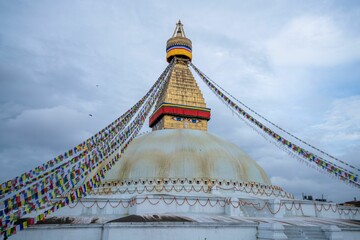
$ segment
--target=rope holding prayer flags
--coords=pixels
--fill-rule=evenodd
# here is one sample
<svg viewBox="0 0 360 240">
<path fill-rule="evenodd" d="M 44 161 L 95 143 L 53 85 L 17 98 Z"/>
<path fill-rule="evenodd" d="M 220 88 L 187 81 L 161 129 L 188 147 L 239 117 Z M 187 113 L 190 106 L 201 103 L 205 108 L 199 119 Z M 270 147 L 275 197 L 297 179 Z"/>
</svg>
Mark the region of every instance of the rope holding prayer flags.
<svg viewBox="0 0 360 240">
<path fill-rule="evenodd" d="M 273 141 L 280 143 L 284 146 L 289 150 L 306 160 L 310 163 L 315 165 L 341 180 L 343 182 L 348 183 L 356 187 L 360 187 L 360 182 L 359 175 L 350 171 L 331 162 L 322 158 L 307 150 L 297 145 L 285 138 L 276 133 L 253 117 L 240 107 L 218 88 L 212 81 L 193 64 L 190 61 L 190 64 L 195 71 L 205 83 L 211 90 L 213 92 L 223 100 L 225 104 L 245 119 L 252 124 L 256 126 L 273 139 Z"/>
<path fill-rule="evenodd" d="M 90 166 L 88 166 L 89 162 L 81 168 L 82 172 L 78 172 L 80 167 L 79 166 L 75 167 L 75 170 L 71 172 L 68 169 L 67 172 L 62 172 L 61 175 L 49 176 L 42 181 L 50 184 L 50 188 L 43 185 L 39 186 L 38 184 L 33 185 L 29 188 L 27 192 L 22 191 L 16 195 L 11 199 L 7 199 L 3 201 L 5 205 L 5 209 L 3 209 L 1 214 L 3 221 L 11 221 L 17 218 L 19 218 L 23 215 L 28 213 L 28 210 L 22 211 L 18 211 L 16 215 L 9 215 L 9 211 L 10 212 L 17 209 L 25 204 L 24 198 L 28 199 L 33 197 L 36 201 L 34 203 L 36 207 L 40 207 L 47 199 L 47 198 L 51 199 L 73 187 L 85 176 L 87 175 L 88 171 L 92 170 L 99 164 L 97 159 L 103 159 L 103 156 L 109 156 L 108 152 L 112 153 L 111 148 L 117 147 L 117 145 L 122 144 L 121 140 L 125 140 L 124 135 L 130 136 L 132 132 L 132 129 L 136 129 L 140 119 L 144 119 L 143 112 L 144 114 L 144 109 L 140 111 L 139 115 L 121 136 L 123 137 L 115 136 L 111 141 L 111 147 L 108 142 L 104 142 L 101 146 L 106 147 L 109 149 L 104 151 L 100 149 L 97 154 L 95 154 L 96 159 L 91 158 Z M 154 88 L 157 91 L 152 91 L 151 96 L 149 99 L 153 99 L 153 97 L 159 90 L 163 88 L 164 83 L 158 86 L 160 87 Z M 165 75 L 163 74 L 159 80 L 163 82 Z M 7 217 L 3 219 L 3 214 L 7 215 Z M 58 182 L 53 183 L 53 178 Z M 131 130 L 131 132 L 129 135 L 129 130 Z M 168 72 L 169 68 L 165 71 Z M 144 103 L 147 105 L 149 103 Z M 54 190 L 54 185 L 56 187 Z M 20 197 L 22 199 L 20 202 Z M 68 178 L 70 175 L 70 179 Z"/>
<path fill-rule="evenodd" d="M 133 129 L 139 128 L 139 127 L 135 125 L 137 124 L 141 121 L 138 121 L 146 118 L 142 114 L 146 111 L 140 111 L 141 113 L 133 122 L 134 126 L 130 128 Z M 40 201 L 44 199 L 38 199 L 39 196 L 42 196 L 36 192 L 35 194 L 36 202 L 37 204 L 35 205 L 40 207 L 43 202 Z M 17 208 L 14 206 L 13 202 L 10 202 L 10 208 L 8 203 L 6 210 L 13 210 Z M 71 181 L 67 181 L 67 183 L 70 182 L 72 183 L 71 185 L 66 187 L 64 191 L 68 189 L 68 188 L 72 188 L 77 183 L 74 183 Z M 58 189 L 62 189 L 64 182 L 61 183 L 60 181 L 60 186 L 58 186 Z M 78 180 L 78 175 L 80 173 L 76 173 L 77 175 L 73 174 L 77 177 Z M 100 154 L 100 158 L 102 158 L 101 155 L 101 151 Z M 71 175 L 67 173 L 66 178 L 67 176 L 67 175 Z M 97 163 L 95 167 L 99 164 Z M 155 92 L 159 92 L 158 90 Z M 82 174 L 82 178 L 84 173 Z M 130 132 L 129 137 L 131 134 Z M 153 97 L 150 98 L 153 99 Z M 16 203 L 19 204 L 19 202 Z M 16 205 L 17 207 L 19 206 L 17 205 Z M 46 195 L 45 198 L 47 197 Z M 152 95 L 154 95 L 153 93 Z M 61 180 L 62 181 L 62 177 Z M 43 192 L 42 194 L 44 194 Z M 8 220 L 7 218 L 6 220 Z M 126 136 L 126 133 L 125 134 Z"/>
<path fill-rule="evenodd" d="M 37 179 L 37 181 L 42 181 L 42 184 L 28 184 L 19 188 L 20 192 L 15 194 L 10 191 L 10 197 L 1 200 L 0 205 L 5 207 L 0 209 L 1 217 L 0 222 L 1 234 L 5 236 L 9 236 L 34 224 L 38 221 L 44 220 L 47 215 L 87 194 L 92 188 L 97 186 L 106 173 L 120 157 L 131 141 L 135 138 L 142 127 L 150 111 L 161 94 L 168 81 L 176 60 L 172 60 L 154 85 L 150 90 L 139 106 L 136 115 L 128 126 L 124 130 L 114 131 L 107 138 L 99 138 L 96 144 L 93 137 L 89 142 L 94 145 L 92 148 L 87 148 L 86 153 L 82 158 L 71 160 L 71 164 L 67 165 L 63 165 L 51 174 L 44 174 L 43 178 Z M 108 159 L 108 161 L 91 179 L 79 187 L 75 187 L 92 171 L 95 171 L 97 167 Z M 35 211 L 36 212 L 43 211 L 40 215 L 27 221 L 19 223 L 20 218 Z M 50 202 L 61 194 L 66 192 L 70 192 L 69 196 L 54 203 Z M 117 154 L 113 155 L 117 150 Z"/>
<path fill-rule="evenodd" d="M 296 136 L 278 125 L 274 123 L 251 108 L 235 97 L 230 93 L 224 89 L 215 82 L 211 80 L 208 76 L 202 72 L 203 75 L 213 84 L 231 97 L 237 102 L 259 117 L 278 129 L 292 137 L 302 143 L 323 154 L 346 166 L 358 172 L 360 172 L 360 168 L 358 168 L 352 165 L 333 156 L 305 141 Z M 352 172 L 351 171 L 349 170 L 351 174 Z"/>
<path fill-rule="evenodd" d="M 17 177 L 11 180 L 5 182 L 0 185 L 0 195 L 13 191 L 15 189 L 17 190 L 26 185 L 30 183 L 32 179 L 41 178 L 46 174 L 46 170 L 53 168 L 56 165 L 71 157 L 80 153 L 85 150 L 87 150 L 93 146 L 99 141 L 103 141 L 101 139 L 113 133 L 114 129 L 117 130 L 127 124 L 149 96 L 151 92 L 161 84 L 162 79 L 168 71 L 171 65 L 169 64 L 163 73 L 147 93 L 131 108 L 128 111 L 113 122 L 93 136 L 89 138 L 75 147 L 39 166 L 29 171 L 24 173 Z"/>
</svg>

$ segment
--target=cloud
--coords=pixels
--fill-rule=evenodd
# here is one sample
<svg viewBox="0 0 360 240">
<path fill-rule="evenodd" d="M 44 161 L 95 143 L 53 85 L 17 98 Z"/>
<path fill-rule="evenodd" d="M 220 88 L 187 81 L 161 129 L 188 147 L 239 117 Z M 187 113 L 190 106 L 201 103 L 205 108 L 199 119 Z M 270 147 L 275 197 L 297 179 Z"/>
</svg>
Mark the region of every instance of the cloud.
<svg viewBox="0 0 360 240">
<path fill-rule="evenodd" d="M 284 128 L 345 160 L 355 163 L 359 154 L 358 139 L 358 99 L 353 95 L 359 95 L 359 31 L 358 4 L 317 3 L 313 1 L 297 3 L 275 2 L 267 7 L 258 1 L 217 3 L 211 1 L 206 4 L 195 2 L 181 4 L 174 8 L 172 3 L 166 1 L 146 2 L 103 2 L 65 1 L 54 3 L 45 1 L 13 3 L 2 1 L 0 5 L 0 143 L 0 180 L 5 180 L 29 169 L 68 149 L 104 127 L 128 109 L 145 94 L 166 66 L 164 49 L 166 41 L 171 35 L 176 22 L 180 18 L 185 25 L 186 34 L 193 42 L 194 63 L 214 80 L 245 103 Z M 297 193 L 315 191 L 319 194 L 322 187 L 333 199 L 346 200 L 359 190 L 345 187 L 336 180 L 332 180 L 292 158 L 264 140 L 229 111 L 203 84 L 199 83 L 207 104 L 212 110 L 210 131 L 238 145 L 264 168 L 275 184 L 280 185 L 287 191 Z M 344 65 L 342 71 L 337 64 Z M 334 137 L 342 140 L 333 141 Z"/>
<path fill-rule="evenodd" d="M 325 114 L 324 119 L 321 123 L 313 125 L 307 130 L 306 134 L 309 138 L 309 142 L 320 142 L 323 144 L 320 148 L 324 149 L 329 153 L 343 161 L 344 161 L 354 166 L 359 169 L 360 168 L 358 160 L 360 145 L 360 95 L 355 95 L 347 98 L 335 99 L 332 103 L 330 109 Z M 337 161 L 335 163 L 345 167 L 347 167 Z M 319 154 L 320 156 L 324 155 Z"/>
<path fill-rule="evenodd" d="M 276 36 L 268 41 L 267 45 L 269 53 L 276 65 L 285 66 L 330 66 L 354 60 L 360 59 L 360 36 L 347 36 L 336 23 L 332 18 L 325 16 L 302 16 L 293 19 L 287 24 L 283 28 Z"/>
<path fill-rule="evenodd" d="M 60 107 L 26 110 L 13 119 L 9 119 L 1 125 L 1 132 L 8 137 L 6 138 L 2 138 L 0 143 L 4 146 L 8 144 L 12 145 L 19 144 L 23 144 L 31 146 L 38 145 L 46 146 L 47 145 L 52 145 L 62 147 L 66 146 L 60 146 L 59 143 L 70 142 L 74 142 L 73 138 L 79 141 L 90 134 L 89 133 L 85 133 L 77 127 L 80 123 L 89 124 L 87 112 L 81 112 L 61 106 Z M 65 130 L 66 131 L 74 132 L 74 135 L 70 135 L 65 139 L 61 139 L 66 136 L 60 133 Z M 62 129 L 57 128 L 61 124 Z"/>
<path fill-rule="evenodd" d="M 56 156 L 66 150 L 71 148 L 85 139 L 92 135 L 93 130 L 91 126 L 94 122 L 89 117 L 87 113 L 82 112 L 62 106 L 38 109 L 27 109 L 23 111 L 15 117 L 4 120 L 0 126 L 1 137 L 0 138 L 0 165 L 8 170 L 1 173 L 1 180 L 3 181 L 12 177 L 15 173 L 19 174 L 36 166 Z"/>
<path fill-rule="evenodd" d="M 215 133 L 235 143 L 240 147 L 263 167 L 272 180 L 273 184 L 280 186 L 299 197 L 304 193 L 312 195 L 317 198 L 321 198 L 321 194 L 325 194 L 325 198 L 338 202 L 350 199 L 357 195 L 357 189 L 349 186 L 346 186 L 338 180 L 306 163 L 306 161 L 300 161 L 292 157 L 264 139 L 248 127 L 239 119 L 235 116 L 217 99 L 212 99 L 211 95 L 206 97 L 208 104 L 212 104 L 212 118 L 210 122 L 210 131 Z M 357 162 L 359 153 L 359 140 L 350 141 L 350 138 L 339 140 L 328 134 L 340 134 L 339 129 L 345 133 L 358 132 L 358 120 L 357 116 L 360 112 L 358 108 L 358 96 L 353 96 L 345 99 L 336 99 L 326 105 L 330 106 L 321 118 L 311 118 L 312 116 L 305 116 L 306 112 L 300 112 L 296 111 L 292 113 L 287 112 L 275 111 L 270 119 L 277 119 L 276 123 L 283 127 L 287 123 L 291 128 L 290 132 L 310 143 L 350 164 L 357 166 Z M 264 111 L 267 105 L 257 105 L 256 110 Z M 321 154 L 319 155 L 339 165 L 339 162 Z M 287 135 L 276 129 L 277 132 L 290 139 Z M 291 114 L 294 114 L 294 120 L 288 121 Z M 308 149 L 318 154 L 318 152 L 305 146 Z M 209 90 L 202 88 L 205 94 Z M 292 139 L 296 144 L 303 145 Z M 287 115 L 286 119 L 281 119 Z M 234 88 L 229 91 L 233 92 Z"/>
<path fill-rule="evenodd" d="M 337 141 L 335 142 L 346 141 L 356 142 L 360 141 L 360 95 L 356 95 L 348 98 L 335 100 L 332 105 L 331 109 L 326 113 L 325 122 L 322 123 L 313 127 L 315 129 L 325 132 L 321 140 L 327 142 L 332 141 Z"/>
</svg>

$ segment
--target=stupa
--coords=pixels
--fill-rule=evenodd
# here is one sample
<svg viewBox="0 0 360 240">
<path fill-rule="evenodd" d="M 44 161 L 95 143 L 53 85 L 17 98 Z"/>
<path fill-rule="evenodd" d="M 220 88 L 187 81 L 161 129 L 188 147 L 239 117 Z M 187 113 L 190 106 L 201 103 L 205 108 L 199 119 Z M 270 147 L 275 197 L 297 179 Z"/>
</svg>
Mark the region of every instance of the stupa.
<svg viewBox="0 0 360 240">
<path fill-rule="evenodd" d="M 294 199 L 293 195 L 284 191 L 280 186 L 275 186 L 262 168 L 236 145 L 206 131 L 212 114 L 189 68 L 192 57 L 192 42 L 186 36 L 181 22 L 179 21 L 171 38 L 166 43 L 166 60 L 173 63 L 173 68 L 164 90 L 156 103 L 154 111 L 148 122 L 153 131 L 137 137 L 130 144 L 120 159 L 106 174 L 99 187 L 92 190 L 91 194 L 54 213 L 44 221 L 14 235 L 12 239 L 85 239 L 89 240 L 126 239 L 255 239 L 360 239 L 360 213 L 358 208 L 337 205 L 333 203 Z M 109 162 L 105 161 L 87 176 L 88 180 Z"/>
</svg>

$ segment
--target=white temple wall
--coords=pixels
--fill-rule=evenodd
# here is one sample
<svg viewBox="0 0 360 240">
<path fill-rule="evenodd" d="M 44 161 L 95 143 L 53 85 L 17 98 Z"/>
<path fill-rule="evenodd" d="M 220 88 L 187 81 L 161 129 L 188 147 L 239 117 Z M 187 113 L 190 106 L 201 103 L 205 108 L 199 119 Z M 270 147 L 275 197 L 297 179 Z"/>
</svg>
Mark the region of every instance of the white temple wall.
<svg viewBox="0 0 360 240">
<path fill-rule="evenodd" d="M 314 204 L 314 202 L 297 200 L 292 201 L 272 200 L 274 201 L 253 200 L 251 205 L 243 205 L 239 203 L 237 198 L 221 199 L 221 201 L 216 202 L 219 198 L 214 199 L 209 202 L 209 198 L 203 199 L 196 197 L 188 197 L 185 199 L 180 197 L 175 200 L 171 196 L 167 199 L 163 198 L 161 199 L 157 196 L 147 196 L 145 200 L 143 195 L 132 199 L 132 205 L 125 200 L 110 199 L 110 201 L 104 201 L 97 199 L 90 199 L 59 210 L 52 216 L 63 217 L 91 216 L 100 217 L 120 217 L 126 215 L 136 214 L 140 215 L 147 214 L 170 214 L 175 213 L 204 214 L 215 214 L 235 216 L 254 217 L 269 217 L 282 218 L 298 216 L 299 217 L 316 217 L 342 219 L 360 219 L 360 215 L 354 208 L 346 207 L 328 203 Z"/>
<path fill-rule="evenodd" d="M 216 204 L 216 202 L 210 203 L 206 200 L 200 200 L 197 198 L 188 197 L 186 200 L 180 198 L 176 201 L 171 199 L 171 198 L 165 201 L 155 198 L 148 201 L 144 201 L 143 203 L 131 206 L 129 210 L 129 214 L 157 214 L 178 213 L 193 213 L 200 214 L 198 213 L 215 214 L 225 214 L 225 204 Z M 136 201 L 138 202 L 142 202 L 142 198 L 137 198 Z"/>
<path fill-rule="evenodd" d="M 129 207 L 127 207 L 128 203 L 126 203 L 124 207 L 116 201 L 112 202 L 108 202 L 97 202 L 99 203 L 95 206 L 91 207 L 88 206 L 91 206 L 91 202 L 85 203 L 83 204 L 86 206 L 82 206 L 82 215 L 103 216 L 119 216 L 123 215 L 128 214 L 129 210 Z"/>
<path fill-rule="evenodd" d="M 36 225 L 29 228 L 24 231 L 19 232 L 13 236 L 10 237 L 10 240 L 38 240 L 42 239 L 59 240 L 73 240 L 71 239 L 77 240 L 81 239 L 92 240 L 102 240 L 102 230 L 101 225 L 97 225 L 93 224 L 89 225 L 66 225 L 68 224 L 57 225 L 44 225 L 40 226 Z"/>
<path fill-rule="evenodd" d="M 130 239 L 143 240 L 166 240 L 170 239 L 175 240 L 235 240 L 256 240 L 257 229 L 256 225 L 250 224 L 246 225 L 216 224 L 179 223 L 111 223 L 103 225 L 96 224 L 86 225 L 50 225 L 34 226 L 11 237 L 11 240 L 18 240 L 22 239 L 31 240 L 47 239 L 56 240 L 76 240 L 80 239 L 93 240 L 126 240 Z"/>
<path fill-rule="evenodd" d="M 93 200 L 79 202 L 75 205 L 71 205 L 67 207 L 58 210 L 51 216 L 62 217 L 67 217 L 90 216 L 120 216 L 128 214 L 129 210 L 128 203 L 120 204 L 118 200 L 110 201 L 101 201 L 94 199 L 97 201 L 91 201 Z"/>
<path fill-rule="evenodd" d="M 341 233 L 343 237 L 344 240 L 359 240 L 360 236 L 360 235 L 359 231 L 358 231 L 354 229 L 346 228 L 344 229 L 345 228 L 341 229 Z"/>
<path fill-rule="evenodd" d="M 214 225 L 198 224 L 158 224 L 151 224 L 129 225 L 108 225 L 105 229 L 105 239 L 114 240 L 128 239 L 147 240 L 153 239 L 162 240 L 166 240 L 170 239 L 175 240 L 232 240 L 256 240 L 257 229 L 256 226 L 244 226 L 234 225 L 232 226 L 227 224 L 215 226 Z"/>
</svg>

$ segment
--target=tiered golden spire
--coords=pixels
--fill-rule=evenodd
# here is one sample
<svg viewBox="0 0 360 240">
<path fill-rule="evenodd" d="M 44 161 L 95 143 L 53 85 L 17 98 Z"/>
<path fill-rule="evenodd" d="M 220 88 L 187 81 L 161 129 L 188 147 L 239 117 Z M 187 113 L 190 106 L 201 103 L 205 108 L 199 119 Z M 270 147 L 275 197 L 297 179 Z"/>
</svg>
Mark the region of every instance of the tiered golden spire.
<svg viewBox="0 0 360 240">
<path fill-rule="evenodd" d="M 207 130 L 207 123 L 210 118 L 210 109 L 206 108 L 206 104 L 202 94 L 189 68 L 188 63 L 192 59 L 191 48 L 191 43 L 190 39 L 186 38 L 182 23 L 181 23 L 180 19 L 176 26 L 173 36 L 167 42 L 167 61 L 171 61 L 175 57 L 175 65 L 171 74 L 169 82 L 156 105 L 156 109 L 150 119 L 150 126 L 153 130 L 168 129 L 181 129 L 185 128 L 199 130 Z"/>
<path fill-rule="evenodd" d="M 183 28 L 183 25 L 179 19 L 179 21 L 176 25 L 173 35 L 167 42 L 166 50 L 167 54 L 166 58 L 169 63 L 171 61 L 173 57 L 177 57 L 187 59 L 191 61 L 192 57 L 192 43 L 190 39 L 186 38 L 185 32 Z"/>
</svg>

